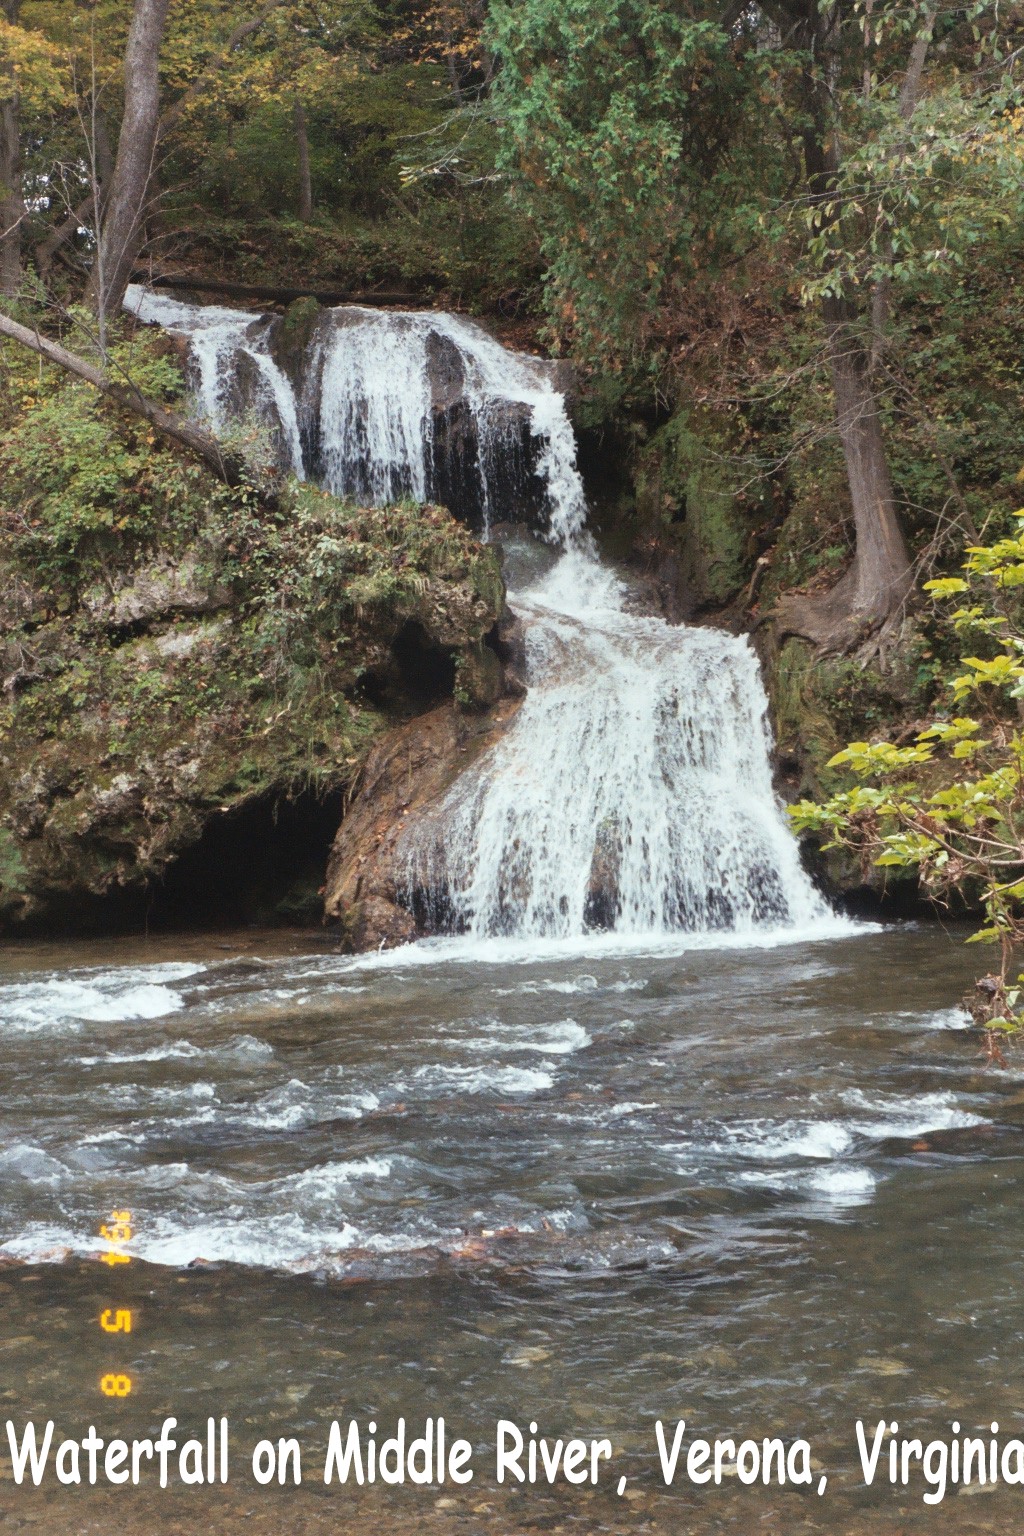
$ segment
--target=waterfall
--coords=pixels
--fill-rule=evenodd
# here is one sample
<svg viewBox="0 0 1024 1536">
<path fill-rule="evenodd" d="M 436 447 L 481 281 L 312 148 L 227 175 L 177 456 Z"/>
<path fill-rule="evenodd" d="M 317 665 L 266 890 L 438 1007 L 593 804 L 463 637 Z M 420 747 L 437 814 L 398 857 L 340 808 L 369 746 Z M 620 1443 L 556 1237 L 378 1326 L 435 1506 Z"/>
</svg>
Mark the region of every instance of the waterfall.
<svg viewBox="0 0 1024 1536">
<path fill-rule="evenodd" d="M 476 515 L 485 532 L 500 517 L 521 515 L 540 492 L 549 536 L 560 544 L 581 535 L 587 511 L 575 468 L 575 445 L 563 395 L 552 382 L 550 362 L 506 350 L 480 326 L 464 317 L 436 312 L 383 312 L 354 305 L 324 312 L 301 362 L 301 378 L 292 380 L 273 356 L 276 320 L 216 306 L 193 305 L 132 285 L 125 306 L 147 323 L 155 323 L 189 337 L 199 412 L 220 432 L 243 407 L 256 412 L 283 440 L 290 469 L 301 477 L 315 478 L 336 494 L 379 506 L 403 498 L 470 503 L 459 509 Z"/>
<path fill-rule="evenodd" d="M 631 611 L 626 585 L 601 563 L 586 527 L 586 506 L 565 399 L 542 361 L 507 351 L 480 327 L 461 317 L 436 313 L 385 313 L 357 307 L 324 312 L 302 358 L 302 377 L 293 382 L 273 358 L 274 322 L 229 310 L 191 306 L 131 289 L 128 304 L 140 315 L 190 336 L 200 410 L 221 430 L 240 399 L 261 412 L 280 435 L 296 473 L 314 476 L 336 493 L 379 504 L 402 497 L 434 498 L 457 460 L 471 489 L 475 514 L 486 530 L 501 500 L 521 498 L 528 478 L 541 486 L 547 539 L 560 551 L 549 572 L 509 595 L 526 628 L 528 693 L 509 731 L 402 835 L 398 860 L 404 901 L 428 932 L 464 931 L 474 936 L 571 937 L 599 929 L 639 935 L 810 924 L 828 912 L 805 873 L 772 786 L 767 706 L 756 657 L 747 640 L 710 628 L 677 626 Z"/>
<path fill-rule="evenodd" d="M 129 285 L 124 306 L 146 323 L 155 323 L 189 337 L 191 356 L 195 366 L 199 412 L 215 430 L 223 434 L 236 414 L 239 397 L 235 385 L 240 364 L 249 365 L 252 398 L 245 402 L 278 429 L 286 451 L 289 471 L 305 479 L 294 389 L 267 349 L 267 322 L 261 317 L 218 306 L 189 305 L 151 292 L 138 285 Z"/>
<path fill-rule="evenodd" d="M 569 937 L 600 929 L 632 934 L 735 929 L 813 922 L 827 911 L 807 877 L 773 791 L 765 698 L 756 657 L 746 641 L 709 628 L 675 626 L 627 612 L 625 587 L 586 550 L 569 549 L 542 581 L 510 598 L 527 625 L 528 693 L 511 730 L 482 762 L 462 774 L 442 801 L 404 839 L 406 898 L 433 931 L 464 930 L 475 936 Z"/>
</svg>

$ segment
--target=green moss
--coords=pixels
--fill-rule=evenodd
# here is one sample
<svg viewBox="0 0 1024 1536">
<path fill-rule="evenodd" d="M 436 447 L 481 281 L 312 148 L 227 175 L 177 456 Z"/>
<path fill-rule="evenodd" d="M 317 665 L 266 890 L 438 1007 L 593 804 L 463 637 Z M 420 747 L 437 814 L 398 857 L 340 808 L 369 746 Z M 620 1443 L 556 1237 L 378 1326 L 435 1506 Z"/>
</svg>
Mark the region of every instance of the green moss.
<svg viewBox="0 0 1024 1536">
<path fill-rule="evenodd" d="M 752 562 L 750 535 L 756 519 L 736 489 L 737 475 L 727 421 L 701 409 L 683 408 L 652 436 L 638 458 L 637 490 L 640 514 L 661 528 L 661 537 L 679 550 L 683 583 L 695 607 L 723 606 L 736 597 L 749 579 Z"/>
<path fill-rule="evenodd" d="M 13 909 L 25 893 L 28 870 L 17 841 L 11 832 L 0 828 L 0 915 L 7 909 Z"/>
<path fill-rule="evenodd" d="M 0 563 L 29 594 L 1 614 L 0 662 L 18 681 L 0 696 L 0 874 L 7 916 L 43 916 L 50 905 L 145 885 L 198 838 L 210 820 L 256 799 L 284 799 L 306 789 L 338 791 L 353 782 L 373 741 L 390 722 L 364 698 L 362 682 L 393 657 L 392 645 L 411 621 L 433 650 L 477 657 L 504 604 L 498 559 L 440 507 L 357 508 L 308 485 L 286 486 L 273 513 L 244 488 L 232 492 L 71 387 L 53 386 L 46 421 L 91 417 L 82 453 L 98 478 L 104 442 L 133 445 L 127 459 L 112 452 L 104 494 L 110 502 L 101 537 L 67 537 L 68 495 L 61 479 L 78 450 L 62 437 L 57 467 L 42 462 L 39 405 L 31 398 L 8 432 L 3 451 L 18 471 L 0 489 Z"/>
<path fill-rule="evenodd" d="M 923 622 L 906 622 L 898 646 L 886 656 L 885 667 L 846 656 L 821 656 L 809 642 L 791 636 L 766 660 L 765 671 L 776 742 L 780 756 L 800 764 L 800 792 L 812 795 L 830 794 L 852 782 L 846 770 L 829 768 L 829 760 L 852 740 L 870 740 L 897 735 L 902 726 L 909 726 L 932 705 L 940 679 L 930 636 Z"/>
</svg>

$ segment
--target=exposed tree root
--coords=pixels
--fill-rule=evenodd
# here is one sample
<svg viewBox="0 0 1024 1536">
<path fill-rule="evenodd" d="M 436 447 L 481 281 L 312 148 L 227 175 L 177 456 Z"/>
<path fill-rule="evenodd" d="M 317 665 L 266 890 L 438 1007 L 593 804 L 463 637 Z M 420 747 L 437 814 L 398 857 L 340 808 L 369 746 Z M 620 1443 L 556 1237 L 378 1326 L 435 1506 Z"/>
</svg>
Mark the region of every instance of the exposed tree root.
<svg viewBox="0 0 1024 1536">
<path fill-rule="evenodd" d="M 904 617 L 907 603 L 913 590 L 913 578 L 909 568 L 886 585 L 864 596 L 856 560 L 844 576 L 826 593 L 813 595 L 787 594 L 780 598 L 770 616 L 779 639 L 792 635 L 810 640 L 824 654 L 849 654 L 855 651 L 864 662 L 880 657 L 885 662 Z"/>
</svg>

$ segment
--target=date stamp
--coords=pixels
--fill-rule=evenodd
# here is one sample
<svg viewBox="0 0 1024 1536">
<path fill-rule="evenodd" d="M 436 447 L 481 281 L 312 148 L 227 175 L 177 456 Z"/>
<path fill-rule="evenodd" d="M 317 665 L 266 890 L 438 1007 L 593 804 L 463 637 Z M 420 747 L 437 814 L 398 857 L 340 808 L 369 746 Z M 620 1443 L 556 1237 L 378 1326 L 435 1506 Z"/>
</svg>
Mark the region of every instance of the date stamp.
<svg viewBox="0 0 1024 1536">
<path fill-rule="evenodd" d="M 130 1264 L 132 1260 L 126 1246 L 130 1242 L 134 1230 L 132 1213 L 126 1209 L 113 1210 L 108 1219 L 99 1227 L 99 1235 L 105 1245 L 100 1261 L 111 1267 Z M 100 1327 L 106 1335 L 129 1335 L 133 1329 L 134 1318 L 131 1308 L 116 1301 L 100 1310 L 98 1321 Z M 122 1370 L 108 1370 L 101 1375 L 99 1390 L 108 1398 L 124 1398 L 130 1395 L 133 1386 L 131 1376 Z"/>
</svg>

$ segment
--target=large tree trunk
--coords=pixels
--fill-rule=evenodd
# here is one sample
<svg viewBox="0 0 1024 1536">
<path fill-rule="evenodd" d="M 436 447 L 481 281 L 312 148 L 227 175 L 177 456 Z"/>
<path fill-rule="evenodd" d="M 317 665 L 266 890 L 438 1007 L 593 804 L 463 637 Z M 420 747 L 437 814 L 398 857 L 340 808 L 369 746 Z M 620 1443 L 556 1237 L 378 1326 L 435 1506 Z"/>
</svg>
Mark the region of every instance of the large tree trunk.
<svg viewBox="0 0 1024 1536">
<path fill-rule="evenodd" d="M 17 293 L 21 277 L 21 227 L 25 212 L 21 181 L 20 113 L 18 96 L 14 95 L 0 102 L 0 294 L 10 296 Z M 4 0 L 2 12 L 9 23 L 16 24 L 21 0 Z"/>
<path fill-rule="evenodd" d="M 299 181 L 299 219 L 305 223 L 311 222 L 313 209 L 309 144 L 306 115 L 303 103 L 297 98 L 294 104 L 294 122 L 298 155 Z"/>
<path fill-rule="evenodd" d="M 870 362 L 856 328 L 856 317 L 842 300 L 826 299 L 822 307 L 828 339 L 828 350 L 839 437 L 842 445 L 853 514 L 856 541 L 854 561 L 843 590 L 856 626 L 882 624 L 905 599 L 912 584 L 909 557 L 897 517 L 877 397 L 870 375 Z"/>
<path fill-rule="evenodd" d="M 775 613 L 781 632 L 801 634 L 830 649 L 845 649 L 880 629 L 898 613 L 913 586 L 912 568 L 897 516 L 882 427 L 880 403 L 872 373 L 870 344 L 866 347 L 857 306 L 846 296 L 829 296 L 821 304 L 836 415 L 836 425 L 843 452 L 855 532 L 855 557 L 846 575 L 825 596 L 782 598 Z M 839 65 L 840 30 L 844 22 L 838 7 L 804 0 L 795 18 L 794 38 L 807 56 L 803 74 L 805 117 L 803 140 L 809 198 L 819 209 L 821 226 L 838 239 L 839 219 L 834 199 L 839 163 L 833 101 Z"/>
<path fill-rule="evenodd" d="M 135 0 L 124 63 L 125 105 L 111 184 L 102 218 L 95 262 L 88 294 L 103 318 L 119 309 L 140 247 L 159 134 L 159 57 L 170 0 Z"/>
</svg>

